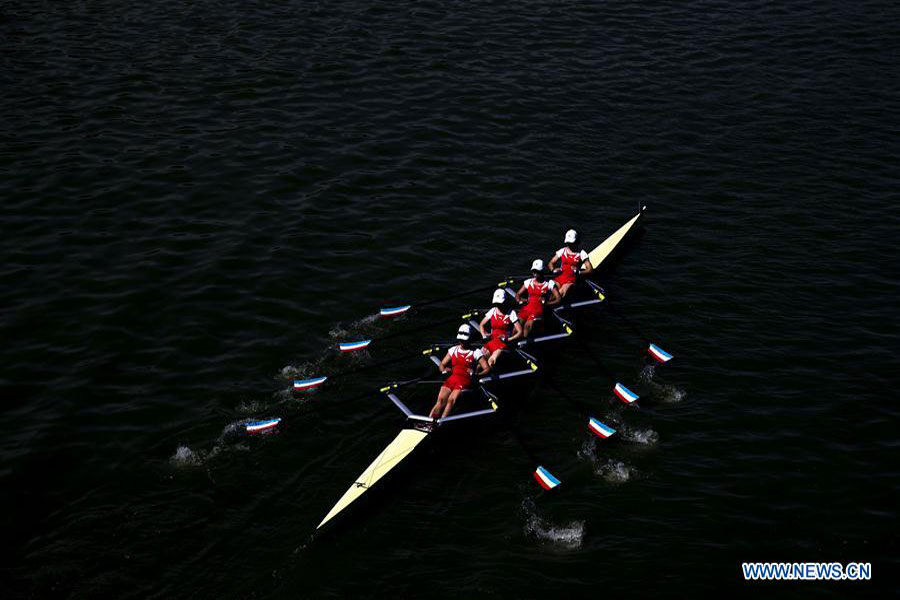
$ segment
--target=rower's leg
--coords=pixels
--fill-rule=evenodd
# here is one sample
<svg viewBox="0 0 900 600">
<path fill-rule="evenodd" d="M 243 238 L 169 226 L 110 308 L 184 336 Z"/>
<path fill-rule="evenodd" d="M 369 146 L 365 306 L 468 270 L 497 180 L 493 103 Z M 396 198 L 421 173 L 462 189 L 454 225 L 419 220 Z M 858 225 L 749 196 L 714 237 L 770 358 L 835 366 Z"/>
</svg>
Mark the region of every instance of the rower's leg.
<svg viewBox="0 0 900 600">
<path fill-rule="evenodd" d="M 572 286 L 573 284 L 571 283 L 561 284 L 559 292 L 561 297 L 565 297 L 568 291 Z"/>
<path fill-rule="evenodd" d="M 523 328 L 524 330 L 524 336 L 525 338 L 529 338 L 531 334 L 531 331 L 534 321 L 533 319 L 528 319 L 525 323 Z"/>
<path fill-rule="evenodd" d="M 490 356 L 488 360 L 489 366 L 493 367 L 498 359 L 499 355 L 503 352 L 503 348 L 499 348 L 493 352 Z"/>
<path fill-rule="evenodd" d="M 454 405 L 459 395 L 464 391 L 460 389 L 456 389 L 451 392 L 444 407 L 441 417 L 445 417 L 449 415 L 452 411 Z"/>
<path fill-rule="evenodd" d="M 442 386 L 439 391 L 438 397 L 436 403 L 429 413 L 429 418 L 434 419 L 440 416 L 444 409 L 446 403 L 451 395 L 451 389 L 446 387 Z"/>
</svg>

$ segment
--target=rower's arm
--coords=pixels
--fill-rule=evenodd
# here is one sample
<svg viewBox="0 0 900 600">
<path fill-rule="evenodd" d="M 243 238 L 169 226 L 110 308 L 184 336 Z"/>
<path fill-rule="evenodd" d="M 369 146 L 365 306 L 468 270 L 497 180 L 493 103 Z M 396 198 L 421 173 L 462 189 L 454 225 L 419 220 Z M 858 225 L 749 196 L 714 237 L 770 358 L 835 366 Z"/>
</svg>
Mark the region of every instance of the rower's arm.
<svg viewBox="0 0 900 600">
<path fill-rule="evenodd" d="M 514 334 L 508 338 L 508 341 L 512 341 L 521 338 L 523 334 L 523 330 L 521 322 L 516 321 L 514 325 Z"/>
<path fill-rule="evenodd" d="M 442 360 L 440 364 L 440 369 L 442 373 L 447 371 L 449 367 L 451 360 L 452 360 L 449 351 Z"/>
<path fill-rule="evenodd" d="M 551 300 L 546 304 L 551 305 L 555 305 L 561 303 L 561 297 L 558 290 L 557 286 L 554 286 L 551 290 Z"/>
<path fill-rule="evenodd" d="M 478 364 L 480 369 L 480 370 L 477 374 L 478 376 L 482 376 L 490 371 L 490 366 L 484 356 L 480 357 Z"/>
<path fill-rule="evenodd" d="M 582 262 L 581 274 L 587 274 L 592 272 L 593 271 L 593 267 L 589 259 L 587 259 Z"/>
<path fill-rule="evenodd" d="M 547 264 L 550 271 L 554 271 L 556 262 L 559 258 L 558 254 L 554 254 L 549 260 Z"/>
<path fill-rule="evenodd" d="M 487 338 L 487 334 L 485 330 L 485 324 L 490 320 L 490 316 L 489 315 L 485 315 L 483 319 L 481 321 L 479 325 L 480 333 L 483 338 Z"/>
<path fill-rule="evenodd" d="M 515 297 L 517 302 L 520 303 L 524 300 L 522 300 L 522 295 L 525 293 L 526 289 L 524 282 L 517 292 Z"/>
</svg>

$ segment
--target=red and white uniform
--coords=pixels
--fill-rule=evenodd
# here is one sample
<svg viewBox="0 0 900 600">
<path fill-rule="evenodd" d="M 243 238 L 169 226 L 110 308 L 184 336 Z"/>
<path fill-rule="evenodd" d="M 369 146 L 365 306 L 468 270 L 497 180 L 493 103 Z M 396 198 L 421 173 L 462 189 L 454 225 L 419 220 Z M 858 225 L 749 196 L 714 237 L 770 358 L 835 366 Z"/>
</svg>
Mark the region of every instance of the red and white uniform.
<svg viewBox="0 0 900 600">
<path fill-rule="evenodd" d="M 546 295 L 558 285 L 554 280 L 546 280 L 539 282 L 534 278 L 530 278 L 523 283 L 528 293 L 528 300 L 526 305 L 520 309 L 518 316 L 524 321 L 541 319 L 543 315 L 544 300 Z"/>
<path fill-rule="evenodd" d="M 556 252 L 555 257 L 561 260 L 560 267 L 562 273 L 553 280 L 560 286 L 570 283 L 576 283 L 576 275 L 581 268 L 583 262 L 588 259 L 588 255 L 583 249 L 576 253 L 565 246 Z"/>
<path fill-rule="evenodd" d="M 485 315 L 490 317 L 491 337 L 482 348 L 490 354 L 499 349 L 507 349 L 508 345 L 500 336 L 510 336 L 515 325 L 518 321 L 518 317 L 515 311 L 511 310 L 509 314 L 505 314 L 496 307 L 494 307 Z"/>
<path fill-rule="evenodd" d="M 467 389 L 471 387 L 476 364 L 484 355 L 483 351 L 479 349 L 470 350 L 464 349 L 460 344 L 451 348 L 448 353 L 451 357 L 451 373 L 442 386 L 452 390 L 463 389 Z"/>
</svg>

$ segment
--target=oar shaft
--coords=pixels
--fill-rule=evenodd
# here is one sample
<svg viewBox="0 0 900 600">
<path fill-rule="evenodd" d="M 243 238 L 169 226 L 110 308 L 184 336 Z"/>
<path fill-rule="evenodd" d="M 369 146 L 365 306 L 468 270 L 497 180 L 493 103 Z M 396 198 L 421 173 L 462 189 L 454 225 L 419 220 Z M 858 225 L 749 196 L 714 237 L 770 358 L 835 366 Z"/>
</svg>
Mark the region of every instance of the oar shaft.
<svg viewBox="0 0 900 600">
<path fill-rule="evenodd" d="M 420 302 L 413 303 L 413 307 L 419 307 L 436 304 L 476 293 L 493 289 L 500 287 L 504 287 L 511 284 L 513 280 L 512 279 L 508 279 L 502 282 L 496 283 L 491 285 L 483 286 L 463 291 L 449 295 Z"/>
<path fill-rule="evenodd" d="M 518 430 L 512 422 L 510 416 L 507 412 L 500 410 L 499 415 L 502 422 L 509 430 L 513 438 L 527 456 L 530 462 L 536 466 L 544 464 L 536 454 L 533 449 L 521 436 Z M 480 386 L 481 391 L 492 404 L 496 411 L 500 408 L 496 394 L 492 393 L 483 386 Z"/>
<path fill-rule="evenodd" d="M 644 343 L 650 343 L 649 338 L 644 335 L 637 328 L 626 316 L 617 309 L 613 303 L 607 300 L 607 306 L 611 312 L 617 316 L 631 331 L 635 335 Z"/>
<path fill-rule="evenodd" d="M 458 315 L 453 317 L 432 322 L 415 327 L 407 328 L 372 338 L 372 341 L 381 341 L 399 337 L 431 329 L 453 322 L 464 322 L 469 315 Z"/>
</svg>

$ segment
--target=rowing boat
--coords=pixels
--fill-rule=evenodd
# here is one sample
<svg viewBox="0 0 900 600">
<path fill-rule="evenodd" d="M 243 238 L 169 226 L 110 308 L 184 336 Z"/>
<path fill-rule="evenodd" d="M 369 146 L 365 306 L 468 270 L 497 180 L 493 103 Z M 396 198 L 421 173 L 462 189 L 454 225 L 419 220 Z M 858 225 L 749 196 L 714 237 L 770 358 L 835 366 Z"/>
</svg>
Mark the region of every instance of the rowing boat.
<svg viewBox="0 0 900 600">
<path fill-rule="evenodd" d="M 497 410 L 496 397 L 481 384 L 478 388 L 489 402 L 490 408 L 453 414 L 434 421 L 426 415 L 417 414 L 402 401 L 396 393 L 401 384 L 392 384 L 380 390 L 406 417 L 406 425 L 398 434 L 358 477 L 320 522 L 316 529 L 321 528 L 349 507 L 393 470 L 440 427 L 450 422 L 490 415 Z M 573 333 L 570 323 L 562 317 L 560 309 L 573 309 L 603 301 L 602 291 L 597 285 L 588 281 L 597 297 L 588 300 L 572 301 L 552 311 L 562 325 L 563 332 L 544 335 L 520 342 L 528 369 L 515 370 L 491 377 L 490 381 L 497 382 L 533 373 L 538 366 L 524 350 L 537 344 L 567 337 Z M 640 211 L 589 253 L 589 259 L 595 271 L 606 264 L 627 236 L 639 223 L 646 207 L 642 207 Z M 612 430 L 600 424 L 591 423 L 591 429 L 601 437 L 607 437 Z M 545 483 L 549 474 L 543 469 L 544 479 L 538 479 L 544 488 L 554 487 L 560 483 L 549 475 L 551 483 Z M 436 365 L 440 363 L 432 348 L 424 352 Z M 539 467 L 537 477 L 541 476 L 543 467 Z"/>
</svg>

